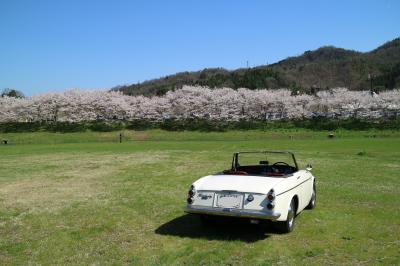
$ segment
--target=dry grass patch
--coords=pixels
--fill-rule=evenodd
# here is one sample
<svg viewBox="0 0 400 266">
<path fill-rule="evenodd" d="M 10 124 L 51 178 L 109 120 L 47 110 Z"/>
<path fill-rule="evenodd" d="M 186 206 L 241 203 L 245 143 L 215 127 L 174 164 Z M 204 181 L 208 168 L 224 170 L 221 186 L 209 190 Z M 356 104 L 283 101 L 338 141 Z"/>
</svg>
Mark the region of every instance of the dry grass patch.
<svg viewBox="0 0 400 266">
<path fill-rule="evenodd" d="M 147 132 L 143 131 L 137 131 L 139 132 L 135 132 L 135 133 L 132 137 L 131 135 L 131 139 L 143 141 L 143 140 L 147 140 L 148 138 L 149 137 Z"/>
<path fill-rule="evenodd" d="M 113 154 L 104 153 L 100 154 L 66 154 L 38 155 L 28 156 L 24 158 L 18 158 L 18 162 L 8 159 L 7 165 L 12 165 L 7 169 L 3 169 L 3 173 L 9 172 L 13 170 L 14 165 L 21 169 L 25 167 L 32 169 L 32 165 L 36 166 L 33 171 L 22 171 L 17 173 L 14 181 L 0 181 L 0 206 L 7 208 L 22 208 L 27 209 L 31 212 L 51 211 L 68 206 L 76 202 L 83 201 L 88 201 L 92 202 L 110 192 L 111 186 L 108 186 L 115 176 L 129 168 L 135 165 L 153 164 L 166 159 L 168 157 L 166 153 L 157 153 L 147 152 L 145 153 Z"/>
<path fill-rule="evenodd" d="M 12 207 L 27 208 L 31 211 L 53 211 L 61 207 L 64 207 L 78 201 L 84 201 L 98 196 L 101 194 L 106 192 L 104 184 L 92 177 L 87 177 L 83 178 L 73 178 L 62 180 L 38 179 L 24 180 L 3 185 L 0 189 L 0 195 L 3 199 L 2 205 L 6 207 Z"/>
<path fill-rule="evenodd" d="M 398 163 L 387 163 L 382 166 L 390 168 L 394 168 L 397 169 L 395 168 L 400 168 L 400 164 Z"/>
</svg>

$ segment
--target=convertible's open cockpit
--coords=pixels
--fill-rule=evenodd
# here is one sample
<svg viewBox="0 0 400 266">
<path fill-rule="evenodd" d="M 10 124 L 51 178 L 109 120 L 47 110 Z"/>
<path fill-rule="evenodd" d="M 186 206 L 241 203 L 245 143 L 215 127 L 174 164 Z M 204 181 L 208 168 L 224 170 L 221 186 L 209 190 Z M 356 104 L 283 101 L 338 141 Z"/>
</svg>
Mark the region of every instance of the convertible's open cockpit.
<svg viewBox="0 0 400 266">
<path fill-rule="evenodd" d="M 224 174 L 231 175 L 244 175 L 267 176 L 271 177 L 276 176 L 284 176 L 292 174 L 298 170 L 298 166 L 293 153 L 286 151 L 249 151 L 247 152 L 240 152 L 234 153 L 232 161 L 232 165 L 230 170 L 223 171 Z"/>
</svg>

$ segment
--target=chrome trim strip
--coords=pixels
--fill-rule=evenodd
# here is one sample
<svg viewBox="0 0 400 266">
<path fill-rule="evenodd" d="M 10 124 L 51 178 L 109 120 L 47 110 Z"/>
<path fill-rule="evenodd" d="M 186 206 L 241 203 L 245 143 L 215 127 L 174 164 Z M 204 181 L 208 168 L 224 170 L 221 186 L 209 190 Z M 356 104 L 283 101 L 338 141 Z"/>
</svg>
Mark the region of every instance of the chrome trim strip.
<svg viewBox="0 0 400 266">
<path fill-rule="evenodd" d="M 276 195 L 276 197 L 292 190 L 306 182 L 312 179 L 310 178 L 312 177 L 309 178 L 306 180 L 291 188 L 287 190 Z"/>
<path fill-rule="evenodd" d="M 188 204 L 184 209 L 185 212 L 195 214 L 206 214 L 210 215 L 229 216 L 249 218 L 253 218 L 264 219 L 274 220 L 278 219 L 281 215 L 280 213 L 275 212 L 255 211 L 239 209 L 231 209 L 215 208 L 200 206 L 199 207 L 191 205 Z"/>
<path fill-rule="evenodd" d="M 260 195 L 268 195 L 265 193 L 258 192 L 246 191 L 242 191 L 226 190 L 196 190 L 196 192 L 205 192 L 222 193 L 230 193 L 228 192 L 235 194 L 243 194 L 243 195 L 247 193 L 247 194 Z"/>
</svg>

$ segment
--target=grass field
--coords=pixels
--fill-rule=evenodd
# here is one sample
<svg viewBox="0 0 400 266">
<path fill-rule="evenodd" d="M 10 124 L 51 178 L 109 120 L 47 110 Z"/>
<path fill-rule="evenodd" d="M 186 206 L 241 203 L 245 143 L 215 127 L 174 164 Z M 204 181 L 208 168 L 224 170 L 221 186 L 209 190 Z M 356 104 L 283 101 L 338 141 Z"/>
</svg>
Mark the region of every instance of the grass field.
<svg viewBox="0 0 400 266">
<path fill-rule="evenodd" d="M 154 130 L 139 132 L 123 131 L 124 143 L 117 143 L 119 132 L 103 133 L 71 133 L 67 134 L 41 133 L 1 134 L 0 139 L 9 139 L 11 145 L 0 145 L 0 264 L 94 264 L 195 265 L 204 264 L 233 265 L 298 265 L 349 264 L 366 265 L 373 264 L 400 265 L 400 133 L 385 131 L 338 131 L 335 139 L 327 139 L 327 132 L 299 131 L 240 131 L 223 133 L 169 132 Z M 229 168 L 232 151 L 254 149 L 286 149 L 294 151 L 302 168 L 309 162 L 313 164 L 318 188 L 318 205 L 315 210 L 302 212 L 297 218 L 295 231 L 289 234 L 279 234 L 264 226 L 235 223 L 203 229 L 198 218 L 183 214 L 183 209 L 188 188 L 194 180 L 204 175 Z"/>
</svg>

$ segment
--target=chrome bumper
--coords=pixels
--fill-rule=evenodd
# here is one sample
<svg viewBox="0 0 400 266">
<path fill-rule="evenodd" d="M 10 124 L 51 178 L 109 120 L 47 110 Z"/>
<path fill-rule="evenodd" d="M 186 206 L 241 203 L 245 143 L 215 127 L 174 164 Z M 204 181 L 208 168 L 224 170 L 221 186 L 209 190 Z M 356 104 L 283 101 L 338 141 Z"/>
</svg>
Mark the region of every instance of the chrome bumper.
<svg viewBox="0 0 400 266">
<path fill-rule="evenodd" d="M 199 214 L 215 215 L 224 216 L 228 216 L 248 218 L 275 220 L 279 218 L 282 214 L 275 212 L 258 211 L 250 210 L 236 209 L 228 208 L 217 208 L 201 206 L 195 206 L 187 204 L 184 210 L 186 213 Z"/>
</svg>

